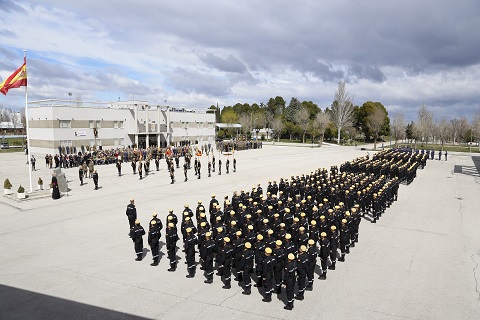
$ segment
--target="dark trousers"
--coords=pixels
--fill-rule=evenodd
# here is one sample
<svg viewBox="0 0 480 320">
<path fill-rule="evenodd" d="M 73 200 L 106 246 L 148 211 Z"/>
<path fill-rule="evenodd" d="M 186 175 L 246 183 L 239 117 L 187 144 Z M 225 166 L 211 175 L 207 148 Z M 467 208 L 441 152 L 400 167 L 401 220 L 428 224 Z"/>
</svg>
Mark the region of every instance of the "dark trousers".
<svg viewBox="0 0 480 320">
<path fill-rule="evenodd" d="M 285 282 L 286 286 L 286 290 L 287 302 L 289 303 L 293 303 L 294 301 L 294 291 L 295 281 L 293 280 L 286 280 Z"/>
<path fill-rule="evenodd" d="M 299 294 L 303 294 L 305 290 L 306 284 L 306 274 L 304 270 L 297 270 L 298 284 L 298 290 Z"/>
<path fill-rule="evenodd" d="M 143 254 L 143 239 L 140 238 L 139 240 L 135 240 L 134 243 L 134 245 L 135 251 L 137 255 L 142 254 Z"/>
<path fill-rule="evenodd" d="M 206 278 L 208 280 L 212 280 L 213 278 L 213 256 L 206 256 L 204 260 L 204 266 Z"/>
</svg>

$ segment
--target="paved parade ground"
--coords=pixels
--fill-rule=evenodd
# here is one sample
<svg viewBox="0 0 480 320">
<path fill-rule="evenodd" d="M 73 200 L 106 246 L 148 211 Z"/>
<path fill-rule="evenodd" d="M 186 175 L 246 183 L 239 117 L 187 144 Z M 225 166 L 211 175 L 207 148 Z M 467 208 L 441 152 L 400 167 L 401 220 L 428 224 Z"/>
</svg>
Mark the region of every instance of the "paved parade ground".
<svg viewBox="0 0 480 320">
<path fill-rule="evenodd" d="M 419 171 L 412 184 L 400 186 L 398 199 L 374 225 L 364 219 L 360 225 L 359 242 L 333 272 L 329 270 L 327 281 L 315 279 L 313 291 L 305 293 L 305 300 L 296 302 L 293 311 L 284 310 L 285 290 L 270 303 L 261 302 L 262 296 L 255 287 L 250 296 L 241 295 L 242 289 L 233 281 L 231 290 L 224 290 L 218 275 L 211 285 L 204 284 L 203 272 L 197 268 L 196 278 L 186 279 L 185 254 L 178 250 L 180 260 L 176 272 L 170 273 L 165 251 L 163 230 L 160 265 L 153 267 L 149 248 L 144 261 L 137 262 L 132 242 L 128 235 L 129 227 L 125 209 L 130 199 L 134 197 L 140 221 L 146 230 L 153 210 L 164 223 L 169 207 L 180 217 L 184 204 L 188 203 L 194 210 L 198 199 L 207 204 L 213 192 L 221 203 L 224 196 L 243 189 L 249 191 L 260 182 L 265 191 L 268 181 L 309 172 L 366 155 L 360 148 L 327 146 L 322 148 L 294 147 L 265 145 L 263 149 L 236 152 L 237 172 L 207 177 L 205 155 L 202 161 L 202 178 L 198 181 L 190 169 L 188 182 L 183 182 L 183 170 L 176 169 L 177 182 L 171 186 L 167 173 L 165 161 L 161 161 L 161 171 L 152 173 L 141 182 L 128 164 L 123 164 L 123 177 L 118 177 L 115 165 L 97 166 L 100 190 L 94 191 L 92 179 L 80 188 L 77 169 L 63 169 L 72 190 L 57 200 L 52 200 L 49 191 L 35 192 L 25 200 L 2 197 L 0 203 L 0 319 L 295 319 L 480 319 L 480 192 L 479 159 L 466 154 L 449 154 L 448 161 L 429 160 L 425 169 Z M 15 192 L 20 183 L 28 190 L 28 170 L 23 153 L 0 154 L 0 179 L 9 178 Z M 46 168 L 42 155 L 36 155 L 38 170 L 33 173 L 34 188 L 39 176 L 48 188 L 52 171 Z"/>
</svg>

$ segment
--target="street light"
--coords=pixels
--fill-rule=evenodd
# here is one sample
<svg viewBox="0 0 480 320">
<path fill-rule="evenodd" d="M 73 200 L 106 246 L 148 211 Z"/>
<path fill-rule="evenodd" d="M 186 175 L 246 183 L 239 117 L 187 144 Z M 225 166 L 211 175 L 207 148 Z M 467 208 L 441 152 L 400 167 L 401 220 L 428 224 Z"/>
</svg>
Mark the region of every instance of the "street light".
<svg viewBox="0 0 480 320">
<path fill-rule="evenodd" d="M 471 154 L 471 149 L 473 141 L 473 128 L 470 129 L 471 133 L 471 137 L 469 145 L 469 151 Z"/>
<path fill-rule="evenodd" d="M 258 140 L 258 133 L 256 131 L 256 120 L 258 120 L 258 118 L 255 118 L 254 121 L 254 126 L 255 136 L 255 140 Z"/>
</svg>

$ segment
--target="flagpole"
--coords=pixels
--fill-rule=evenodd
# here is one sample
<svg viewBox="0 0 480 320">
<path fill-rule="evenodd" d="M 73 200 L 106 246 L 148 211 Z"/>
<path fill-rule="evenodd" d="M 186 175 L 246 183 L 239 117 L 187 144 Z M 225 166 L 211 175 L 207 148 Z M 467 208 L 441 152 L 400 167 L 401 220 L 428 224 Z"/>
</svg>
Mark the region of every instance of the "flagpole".
<svg viewBox="0 0 480 320">
<path fill-rule="evenodd" d="M 26 86 L 25 84 L 25 109 L 26 125 L 27 145 L 27 155 L 28 159 L 27 159 L 29 166 L 28 165 L 29 173 L 29 179 L 30 193 L 34 192 L 33 191 L 32 180 L 32 167 L 31 158 L 30 143 L 29 126 L 28 105 L 28 89 L 27 91 L 28 85 L 28 81 Z M 26 50 L 23 50 L 24 54 L 24 59 L 26 63 Z M 28 73 L 27 75 L 27 82 L 28 80 Z"/>
</svg>

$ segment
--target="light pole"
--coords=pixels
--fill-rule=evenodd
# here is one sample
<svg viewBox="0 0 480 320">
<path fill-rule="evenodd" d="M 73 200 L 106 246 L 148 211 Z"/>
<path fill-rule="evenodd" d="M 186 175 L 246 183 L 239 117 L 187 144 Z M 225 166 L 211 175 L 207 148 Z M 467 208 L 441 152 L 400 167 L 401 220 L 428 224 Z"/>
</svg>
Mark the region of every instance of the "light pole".
<svg viewBox="0 0 480 320">
<path fill-rule="evenodd" d="M 471 149 L 473 141 L 473 128 L 470 129 L 471 135 L 469 146 L 469 151 L 471 154 Z"/>
<path fill-rule="evenodd" d="M 256 120 L 258 120 L 258 118 L 255 118 L 254 121 L 254 128 L 253 128 L 255 132 L 255 141 L 258 140 L 258 133 L 256 131 Z"/>
</svg>

